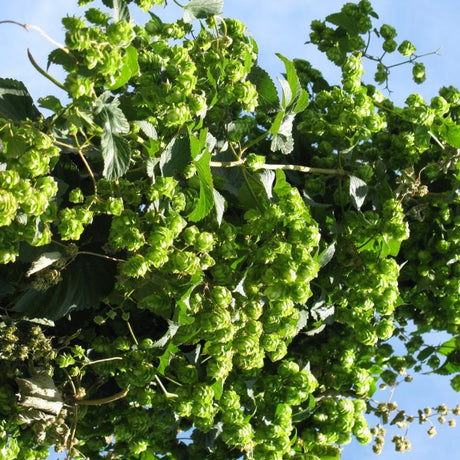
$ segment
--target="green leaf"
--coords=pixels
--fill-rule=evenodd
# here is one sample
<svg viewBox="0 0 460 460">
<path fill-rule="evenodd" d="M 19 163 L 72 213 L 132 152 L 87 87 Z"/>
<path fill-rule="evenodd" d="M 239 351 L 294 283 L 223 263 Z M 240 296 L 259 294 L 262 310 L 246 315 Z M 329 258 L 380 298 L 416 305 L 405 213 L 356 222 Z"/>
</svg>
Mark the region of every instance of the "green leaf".
<svg viewBox="0 0 460 460">
<path fill-rule="evenodd" d="M 354 18 L 346 14 L 342 13 L 335 13 L 326 17 L 327 21 L 344 29 L 352 35 L 357 35 L 358 31 L 356 22 Z"/>
<path fill-rule="evenodd" d="M 153 124 L 145 120 L 135 120 L 133 123 L 139 127 L 146 136 L 152 139 L 157 139 L 158 135 L 156 129 Z"/>
<path fill-rule="evenodd" d="M 157 368 L 158 373 L 162 375 L 164 375 L 165 370 L 168 366 L 171 359 L 171 356 L 178 352 L 179 348 L 173 344 L 169 343 L 164 352 L 159 358 L 159 364 Z"/>
<path fill-rule="evenodd" d="M 201 274 L 198 272 L 191 277 L 189 285 L 185 291 L 176 302 L 175 305 L 174 321 L 180 325 L 186 324 L 190 324 L 194 322 L 194 318 L 188 315 L 187 311 L 189 308 L 189 300 L 192 293 L 195 288 L 201 283 L 202 279 Z"/>
<path fill-rule="evenodd" d="M 184 13 L 183 20 L 186 22 L 191 22 L 196 19 L 205 19 L 211 16 L 217 15 L 221 13 L 223 8 L 224 0 L 191 0 L 188 5 L 184 9 Z"/>
<path fill-rule="evenodd" d="M 296 113 L 302 112 L 308 106 L 309 100 L 309 96 L 307 92 L 303 89 L 300 89 L 300 90 L 295 101 L 295 104 L 293 108 L 293 112 Z"/>
<path fill-rule="evenodd" d="M 279 151 L 284 154 L 290 153 L 294 148 L 294 142 L 292 134 L 293 125 L 295 114 L 296 113 L 290 112 L 283 114 L 280 125 L 276 133 L 273 133 L 273 137 L 270 148 L 274 152 Z"/>
<path fill-rule="evenodd" d="M 460 374 L 457 374 L 456 376 L 452 378 L 450 382 L 451 386 L 456 392 L 460 392 Z"/>
<path fill-rule="evenodd" d="M 117 134 L 104 129 L 101 139 L 102 155 L 103 155 L 104 163 L 103 176 L 108 179 L 115 180 L 125 174 L 128 169 L 131 156 L 130 148 L 126 140 Z"/>
<path fill-rule="evenodd" d="M 40 292 L 33 289 L 28 290 L 18 298 L 13 308 L 14 311 L 25 313 L 29 317 L 57 320 L 65 316 L 72 311 L 76 311 L 91 308 L 97 308 L 101 299 L 113 289 L 114 280 L 115 264 L 100 258 L 89 256 L 80 256 L 62 272 L 62 281 L 44 292 Z"/>
<path fill-rule="evenodd" d="M 352 202 L 356 209 L 359 210 L 363 204 L 367 195 L 368 191 L 368 187 L 366 183 L 361 179 L 355 176 L 350 176 L 350 180 L 349 191 Z"/>
<path fill-rule="evenodd" d="M 21 121 L 28 118 L 32 120 L 38 119 L 41 115 L 40 113 L 33 103 L 33 99 L 23 83 L 17 80 L 11 79 L 0 78 L 0 116 L 17 121 Z"/>
<path fill-rule="evenodd" d="M 100 123 L 103 129 L 103 133 L 101 137 L 101 142 L 102 154 L 104 161 L 103 177 L 114 180 L 122 176 L 128 170 L 131 154 L 128 142 L 119 135 L 129 132 L 129 124 L 125 116 L 119 106 L 119 100 L 115 99 L 109 104 L 103 104 L 108 96 L 105 94 L 100 97 L 96 111 Z"/>
<path fill-rule="evenodd" d="M 221 225 L 224 212 L 225 212 L 225 206 L 226 202 L 224 197 L 215 189 L 213 189 L 214 203 L 216 211 L 216 219 L 219 225 Z"/>
<path fill-rule="evenodd" d="M 447 118 L 439 128 L 439 133 L 443 140 L 450 144 L 452 146 L 456 148 L 460 148 L 460 126 L 449 120 Z"/>
<path fill-rule="evenodd" d="M 168 320 L 168 329 L 166 333 L 160 339 L 156 341 L 153 345 L 155 348 L 162 348 L 166 347 L 168 343 L 174 336 L 177 332 L 180 326 L 180 324 Z"/>
<path fill-rule="evenodd" d="M 57 97 L 51 95 L 38 99 L 39 105 L 41 107 L 50 110 L 55 113 L 62 109 L 63 108 L 61 103 Z"/>
<path fill-rule="evenodd" d="M 174 137 L 165 148 L 160 157 L 159 165 L 162 176 L 174 176 L 182 172 L 189 163 L 191 159 L 190 152 L 190 141 L 188 137 L 182 136 L 180 137 Z"/>
<path fill-rule="evenodd" d="M 275 172 L 276 177 L 276 181 L 274 186 L 273 189 L 277 196 L 280 197 L 284 196 L 289 194 L 292 188 L 290 184 L 286 181 L 286 177 L 284 171 L 280 170 L 282 169 L 277 169 Z"/>
<path fill-rule="evenodd" d="M 113 99 L 110 104 L 104 104 L 110 96 L 106 91 L 98 100 L 96 107 L 96 113 L 103 129 L 118 134 L 125 134 L 129 132 L 129 124 L 123 112 L 120 108 L 118 98 Z"/>
<path fill-rule="evenodd" d="M 417 361 L 423 361 L 436 351 L 436 348 L 432 346 L 428 346 L 418 353 L 417 358 L 416 356 Z"/>
<path fill-rule="evenodd" d="M 398 255 L 400 249 L 401 243 L 399 240 L 390 238 L 391 239 L 389 239 L 384 236 L 381 241 L 382 242 L 382 246 L 380 254 L 383 259 L 389 255 L 395 257 Z"/>
<path fill-rule="evenodd" d="M 214 203 L 213 184 L 211 169 L 209 164 L 211 160 L 211 155 L 207 150 L 200 158 L 193 163 L 196 165 L 198 177 L 200 182 L 200 193 L 198 202 L 195 208 L 188 216 L 191 221 L 197 222 L 207 216 L 213 207 Z"/>
<path fill-rule="evenodd" d="M 442 355 L 447 356 L 457 348 L 456 343 L 456 339 L 457 338 L 453 337 L 449 339 L 449 340 L 445 342 L 438 348 L 437 352 Z"/>
<path fill-rule="evenodd" d="M 114 84 L 109 88 L 112 90 L 119 88 L 128 82 L 130 78 L 136 75 L 139 71 L 138 56 L 138 52 L 134 46 L 130 45 L 127 49 L 122 61 L 121 74 Z"/>
<path fill-rule="evenodd" d="M 191 158 L 194 159 L 198 157 L 206 146 L 207 145 L 208 131 L 207 129 L 201 129 L 199 137 L 195 136 L 192 132 L 189 132 L 190 150 Z M 212 148 L 208 149 L 212 151 Z"/>
<path fill-rule="evenodd" d="M 259 109 L 269 112 L 277 110 L 280 106 L 280 103 L 276 87 L 273 81 L 265 70 L 258 66 L 254 66 L 248 76 L 248 80 L 255 85 L 258 95 Z"/>
<path fill-rule="evenodd" d="M 276 53 L 276 56 L 283 61 L 286 69 L 286 78 L 293 97 L 296 97 L 300 89 L 300 85 L 295 68 L 294 63 L 279 53 Z M 292 98 L 286 103 L 286 107 L 292 102 Z"/>
</svg>

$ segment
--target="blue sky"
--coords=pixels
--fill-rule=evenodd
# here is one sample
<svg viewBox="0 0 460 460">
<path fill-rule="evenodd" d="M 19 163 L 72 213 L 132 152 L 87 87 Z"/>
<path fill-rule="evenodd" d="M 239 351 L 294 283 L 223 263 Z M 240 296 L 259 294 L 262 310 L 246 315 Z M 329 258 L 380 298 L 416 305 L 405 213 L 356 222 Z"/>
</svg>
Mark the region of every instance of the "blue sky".
<svg viewBox="0 0 460 460">
<path fill-rule="evenodd" d="M 418 92 L 428 100 L 444 85 L 460 86 L 460 55 L 458 23 L 460 19 L 458 0 L 374 0 L 374 8 L 380 17 L 378 24 L 387 23 L 395 26 L 399 32 L 398 39 L 410 39 L 417 48 L 417 53 L 426 53 L 441 47 L 439 56 L 429 56 L 424 59 L 427 69 L 427 82 L 420 86 L 411 82 L 409 66 L 401 66 L 392 71 L 390 83 L 393 99 L 401 104 L 410 92 Z M 283 66 L 274 53 L 279 52 L 289 58 L 304 58 L 321 70 L 330 81 L 339 82 L 340 74 L 315 48 L 304 44 L 308 39 L 308 27 L 311 20 L 324 18 L 328 14 L 339 11 L 344 2 L 337 0 L 225 0 L 224 16 L 237 18 L 245 22 L 249 30 L 259 44 L 259 62 L 274 78 L 283 71 Z M 60 91 L 35 71 L 27 59 L 27 47 L 41 66 L 46 68 L 47 54 L 54 47 L 35 31 L 27 31 L 11 24 L 2 24 L 0 28 L 0 76 L 23 80 L 35 99 L 48 94 L 59 95 Z M 38 26 L 57 41 L 63 42 L 63 33 L 60 18 L 68 14 L 77 14 L 76 0 L 1 0 L 0 20 L 9 19 Z M 431 460 L 438 457 L 448 460 L 457 458 L 459 428 L 439 427 L 437 436 L 430 440 L 426 434 L 427 427 L 414 424 L 408 432 L 413 446 L 411 453 L 397 454 L 392 449 L 390 432 L 387 438 L 387 445 L 379 459 L 388 460 L 399 458 L 404 454 L 404 460 Z M 403 385 L 397 389 L 393 397 L 408 412 L 416 412 L 417 408 L 444 403 L 453 406 L 460 402 L 460 395 L 452 391 L 447 380 L 434 376 L 416 376 L 413 383 Z M 360 446 L 354 443 L 344 449 L 342 460 L 365 460 L 374 458 L 370 446 Z M 173 5 L 165 11 L 159 9 L 157 15 L 171 19 L 180 15 L 179 9 Z M 432 335 L 431 339 L 435 345 L 443 341 L 443 337 Z M 369 74 L 365 74 L 364 79 L 371 82 L 373 72 L 369 68 Z M 59 79 L 60 75 L 54 67 L 49 71 Z M 390 57 L 388 63 L 397 62 L 397 57 Z M 145 17 L 139 14 L 135 16 L 140 22 Z M 388 398 L 388 393 L 383 393 L 381 399 Z"/>
</svg>

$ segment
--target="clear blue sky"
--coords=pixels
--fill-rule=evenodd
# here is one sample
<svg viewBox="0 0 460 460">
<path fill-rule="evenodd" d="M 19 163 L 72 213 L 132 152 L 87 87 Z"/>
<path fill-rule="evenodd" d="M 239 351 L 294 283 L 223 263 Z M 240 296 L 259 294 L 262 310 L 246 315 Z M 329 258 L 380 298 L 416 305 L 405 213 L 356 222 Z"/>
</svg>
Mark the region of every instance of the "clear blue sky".
<svg viewBox="0 0 460 460">
<path fill-rule="evenodd" d="M 460 88 L 460 35 L 458 26 L 460 19 L 458 0 L 374 0 L 374 7 L 380 17 L 379 23 L 387 23 L 395 26 L 399 33 L 398 38 L 412 40 L 420 54 L 441 48 L 439 56 L 430 56 L 424 59 L 427 69 L 427 82 L 421 86 L 412 83 L 410 77 L 410 67 L 403 66 L 393 70 L 390 81 L 393 99 L 401 104 L 410 92 L 418 92 L 428 100 L 437 93 L 439 87 L 451 84 Z M 339 11 L 344 2 L 339 0 L 226 0 L 224 8 L 224 16 L 238 18 L 245 23 L 259 45 L 259 62 L 274 78 L 284 70 L 274 53 L 279 52 L 289 58 L 299 57 L 308 60 L 321 70 L 330 81 L 339 82 L 340 76 L 336 69 L 311 46 L 303 45 L 308 39 L 308 25 L 312 19 L 321 19 L 331 13 Z M 33 30 L 28 32 L 16 26 L 6 24 L 0 26 L 0 76 L 22 80 L 35 98 L 49 94 L 58 95 L 60 91 L 35 71 L 28 60 L 26 50 L 30 49 L 37 62 L 46 68 L 47 54 L 54 47 Z M 76 0 L 1 0 L 0 20 L 10 19 L 39 26 L 49 35 L 58 41 L 63 42 L 63 32 L 60 17 L 77 13 Z M 404 460 L 431 460 L 437 457 L 447 460 L 458 459 L 458 443 L 460 428 L 439 427 L 437 436 L 430 440 L 425 432 L 428 427 L 418 427 L 415 423 L 408 433 L 414 447 L 410 453 L 397 454 L 392 449 L 390 432 L 387 438 L 387 445 L 379 459 L 388 460 L 404 457 Z M 418 408 L 443 403 L 453 406 L 460 402 L 460 395 L 452 391 L 447 380 L 434 376 L 416 376 L 413 383 L 400 386 L 392 397 L 408 412 L 416 413 Z M 354 443 L 344 449 L 342 460 L 365 460 L 374 458 L 370 446 L 360 446 Z M 172 19 L 181 13 L 174 4 L 165 11 L 158 9 L 158 15 Z M 430 339 L 436 344 L 443 341 L 442 337 L 434 336 Z M 59 74 L 52 67 L 50 72 L 59 79 Z M 372 76 L 370 71 L 363 79 L 370 81 Z M 144 21 L 143 16 L 138 14 L 139 21 Z M 382 394 L 382 399 L 387 398 L 388 394 Z"/>
</svg>

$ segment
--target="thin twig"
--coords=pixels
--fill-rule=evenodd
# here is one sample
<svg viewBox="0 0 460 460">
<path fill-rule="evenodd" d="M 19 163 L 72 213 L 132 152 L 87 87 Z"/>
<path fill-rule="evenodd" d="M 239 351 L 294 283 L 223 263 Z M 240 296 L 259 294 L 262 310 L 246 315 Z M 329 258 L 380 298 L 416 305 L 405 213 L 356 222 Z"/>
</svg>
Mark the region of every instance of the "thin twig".
<svg viewBox="0 0 460 460">
<path fill-rule="evenodd" d="M 117 262 L 125 262 L 125 260 L 112 257 L 102 254 L 95 253 L 90 251 L 80 251 L 79 250 L 78 255 L 89 255 Z"/>
<path fill-rule="evenodd" d="M 94 199 L 96 199 L 98 189 L 97 188 L 97 183 L 95 177 L 91 168 L 85 157 L 80 149 L 77 149 L 77 153 L 85 166 L 86 169 L 89 174 L 93 184 L 94 192 Z"/>
</svg>

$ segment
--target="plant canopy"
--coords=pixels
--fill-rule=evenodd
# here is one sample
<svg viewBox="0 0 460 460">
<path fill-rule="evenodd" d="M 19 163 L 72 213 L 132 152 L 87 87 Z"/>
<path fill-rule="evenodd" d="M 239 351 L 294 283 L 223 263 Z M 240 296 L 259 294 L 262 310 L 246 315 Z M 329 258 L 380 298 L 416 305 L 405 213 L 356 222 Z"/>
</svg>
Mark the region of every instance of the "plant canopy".
<svg viewBox="0 0 460 460">
<path fill-rule="evenodd" d="M 429 371 L 448 376 L 453 389 L 460 391 L 460 198 L 460 92 L 447 85 L 427 103 L 419 94 L 410 94 L 400 107 L 388 97 L 390 69 L 404 63 L 417 84 L 425 80 L 425 68 L 411 41 L 398 41 L 395 28 L 380 21 L 369 0 L 345 4 L 340 12 L 312 22 L 309 40 L 334 63 L 342 77 L 340 85 L 332 85 L 308 61 L 278 56 L 286 70 L 276 83 L 257 63 L 258 47 L 241 22 L 223 16 L 223 0 L 183 0 L 183 18 L 169 24 L 159 17 L 166 0 L 102 0 L 102 4 L 81 0 L 82 15 L 62 18 L 66 42 L 50 53 L 47 67 L 28 57 L 39 73 L 56 84 L 56 94 L 39 99 L 38 108 L 22 82 L 0 78 L 0 451 L 3 459 L 46 459 L 50 446 L 66 451 L 69 459 L 339 459 L 342 448 L 354 438 L 364 444 L 372 442 L 375 453 L 382 451 L 386 423 L 405 428 L 414 420 L 424 424 L 434 414 L 440 422 L 460 411 L 442 404 L 409 416 L 393 402 L 378 402 L 373 396 L 379 386 L 409 381 L 413 373 Z M 424 332 L 445 331 L 450 339 L 436 347 L 425 343 Z M 406 434 L 392 437 L 397 451 L 410 449 Z M 135 24 L 130 15 L 135 7 L 145 11 L 145 24 Z M 363 63 L 375 68 L 374 81 L 363 81 Z M 379 416 L 380 424 L 369 428 L 365 413 Z M 394 340 L 402 340 L 407 352 L 395 352 Z M 50 75 L 57 65 L 64 70 L 61 80 Z"/>
</svg>

